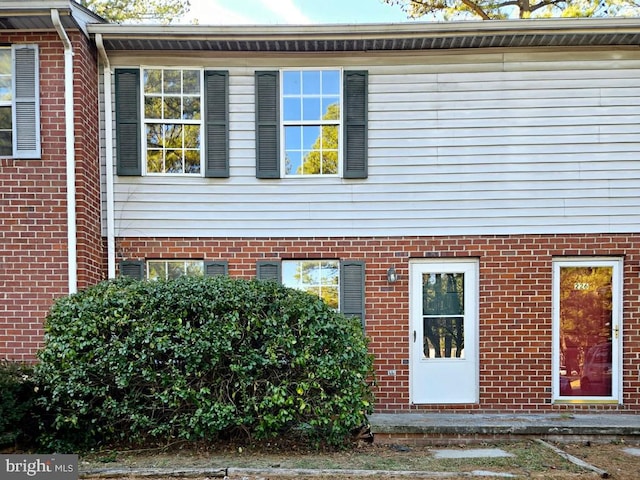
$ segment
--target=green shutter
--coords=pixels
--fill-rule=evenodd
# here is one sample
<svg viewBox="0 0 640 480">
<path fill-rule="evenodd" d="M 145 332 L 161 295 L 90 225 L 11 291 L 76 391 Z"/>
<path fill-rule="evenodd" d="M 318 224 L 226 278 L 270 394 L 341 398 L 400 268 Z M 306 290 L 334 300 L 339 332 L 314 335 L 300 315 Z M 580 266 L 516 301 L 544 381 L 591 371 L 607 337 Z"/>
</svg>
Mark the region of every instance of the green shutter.
<svg viewBox="0 0 640 480">
<path fill-rule="evenodd" d="M 345 111 L 344 116 L 345 120 L 344 127 L 344 178 L 367 178 L 368 174 L 368 144 L 367 140 L 368 134 L 367 124 L 368 118 L 368 71 L 344 71 L 344 97 Z"/>
<path fill-rule="evenodd" d="M 359 318 L 364 326 L 365 284 L 365 265 L 364 261 L 359 261 L 341 260 L 340 277 L 340 309 L 342 313 L 348 316 L 355 316 Z"/>
<path fill-rule="evenodd" d="M 204 115 L 206 120 L 205 147 L 206 156 L 205 163 L 205 177 L 229 178 L 229 127 L 228 96 L 228 71 L 205 71 L 205 111 Z"/>
<path fill-rule="evenodd" d="M 224 276 L 228 275 L 228 262 L 224 260 L 219 260 L 215 261 L 204 261 L 204 272 L 205 276 Z"/>
<path fill-rule="evenodd" d="M 255 73 L 256 117 L 256 177 L 268 179 L 280 178 L 279 123 L 279 71 L 260 71 Z"/>
<path fill-rule="evenodd" d="M 273 281 L 281 283 L 281 261 L 258 261 L 256 264 L 256 277 L 258 280 L 269 281 Z"/>
<path fill-rule="evenodd" d="M 138 176 L 142 174 L 140 127 L 141 118 L 140 105 L 140 69 L 115 69 L 116 131 L 117 159 L 117 174 L 123 176 Z"/>
<path fill-rule="evenodd" d="M 41 159 L 39 80 L 39 58 L 37 45 L 13 45 L 12 49 L 13 71 L 15 75 L 13 90 L 12 120 L 14 125 L 13 138 L 13 157 L 20 159 Z"/>
<path fill-rule="evenodd" d="M 120 262 L 120 275 L 134 278 L 140 280 L 144 279 L 145 275 L 145 262 L 143 261 L 124 260 Z"/>
</svg>

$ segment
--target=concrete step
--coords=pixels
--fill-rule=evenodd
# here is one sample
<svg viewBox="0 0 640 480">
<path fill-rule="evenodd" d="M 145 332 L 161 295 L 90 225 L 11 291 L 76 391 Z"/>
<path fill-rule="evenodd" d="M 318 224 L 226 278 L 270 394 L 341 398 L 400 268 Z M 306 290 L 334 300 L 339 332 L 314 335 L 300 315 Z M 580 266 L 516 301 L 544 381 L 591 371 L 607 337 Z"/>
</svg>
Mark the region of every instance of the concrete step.
<svg viewBox="0 0 640 480">
<path fill-rule="evenodd" d="M 607 441 L 640 438 L 640 415 L 615 413 L 583 414 L 548 413 L 542 414 L 485 414 L 411 413 L 389 414 L 382 413 L 370 415 L 369 420 L 375 443 L 382 443 L 473 443 L 498 439 L 510 440 L 529 437 L 541 438 L 558 441 Z"/>
</svg>

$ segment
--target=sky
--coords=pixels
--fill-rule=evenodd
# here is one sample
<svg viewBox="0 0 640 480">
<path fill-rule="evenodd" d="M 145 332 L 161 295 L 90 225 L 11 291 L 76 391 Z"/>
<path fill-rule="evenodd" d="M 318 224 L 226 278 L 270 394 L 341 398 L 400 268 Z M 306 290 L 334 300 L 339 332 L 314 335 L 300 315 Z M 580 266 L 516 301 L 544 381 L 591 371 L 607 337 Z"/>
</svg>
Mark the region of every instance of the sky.
<svg viewBox="0 0 640 480">
<path fill-rule="evenodd" d="M 313 24 L 396 23 L 408 21 L 405 13 L 397 6 L 391 6 L 379 0 L 190 0 L 191 4 L 190 13 L 176 23 L 194 23 L 194 18 L 200 25 L 218 25 L 222 24 L 235 25 L 251 25 L 255 24 L 272 25 L 295 24 Z"/>
</svg>

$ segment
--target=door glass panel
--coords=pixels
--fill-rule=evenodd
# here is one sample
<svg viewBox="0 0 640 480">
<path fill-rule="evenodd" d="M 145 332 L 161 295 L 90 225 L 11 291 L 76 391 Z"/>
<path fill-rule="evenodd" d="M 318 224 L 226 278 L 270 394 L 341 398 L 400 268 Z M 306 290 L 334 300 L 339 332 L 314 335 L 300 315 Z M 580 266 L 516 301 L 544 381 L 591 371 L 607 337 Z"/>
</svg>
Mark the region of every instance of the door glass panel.
<svg viewBox="0 0 640 480">
<path fill-rule="evenodd" d="M 423 292 L 423 358 L 464 358 L 464 273 L 425 273 L 422 278 Z"/>
<path fill-rule="evenodd" d="M 604 396 L 608 397 L 612 395 L 612 309 L 613 294 L 612 285 L 613 267 L 607 266 L 592 267 L 584 266 L 569 266 L 560 268 L 560 332 L 559 336 L 560 368 L 560 396 Z"/>
</svg>

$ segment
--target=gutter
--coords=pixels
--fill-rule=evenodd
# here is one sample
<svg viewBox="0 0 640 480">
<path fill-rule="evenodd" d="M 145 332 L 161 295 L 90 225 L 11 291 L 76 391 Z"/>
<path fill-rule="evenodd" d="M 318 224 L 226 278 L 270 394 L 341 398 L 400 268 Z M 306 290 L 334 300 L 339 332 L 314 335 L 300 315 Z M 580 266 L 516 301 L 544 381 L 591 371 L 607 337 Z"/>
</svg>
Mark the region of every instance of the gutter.
<svg viewBox="0 0 640 480">
<path fill-rule="evenodd" d="M 114 169 L 113 156 L 112 97 L 111 68 L 109 59 L 104 46 L 103 39 L 101 34 L 96 34 L 95 41 L 103 64 L 105 119 L 105 151 L 106 191 L 107 256 L 108 258 L 108 278 L 112 279 L 116 277 L 115 258 L 115 218 L 114 211 L 115 207 L 114 196 Z"/>
<path fill-rule="evenodd" d="M 74 95 L 73 84 L 73 51 L 71 43 L 62 24 L 58 10 L 52 8 L 51 13 L 52 22 L 62 42 L 64 47 L 65 123 L 66 149 L 66 175 L 67 197 L 67 238 L 68 260 L 68 286 L 69 294 L 77 293 L 77 239 L 76 192 L 74 128 L 74 116 L 73 99 Z"/>
</svg>

